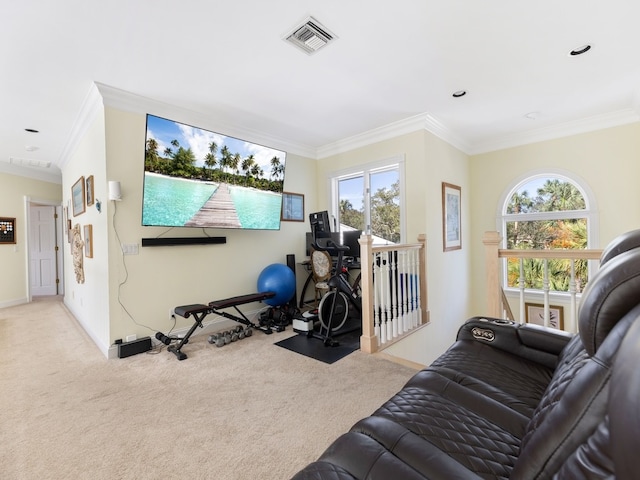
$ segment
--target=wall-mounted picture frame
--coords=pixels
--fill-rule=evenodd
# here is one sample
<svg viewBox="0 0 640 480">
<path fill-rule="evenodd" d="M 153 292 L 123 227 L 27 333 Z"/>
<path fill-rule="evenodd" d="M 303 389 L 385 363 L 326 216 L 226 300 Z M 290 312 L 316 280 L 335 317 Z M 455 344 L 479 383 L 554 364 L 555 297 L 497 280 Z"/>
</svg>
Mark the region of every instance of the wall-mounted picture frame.
<svg viewBox="0 0 640 480">
<path fill-rule="evenodd" d="M 16 244 L 16 218 L 6 217 L 0 217 L 0 244 Z"/>
<path fill-rule="evenodd" d="M 94 177 L 95 176 L 91 175 L 86 179 L 86 205 L 89 206 L 93 205 L 95 200 L 94 193 Z"/>
<path fill-rule="evenodd" d="M 544 304 L 530 303 L 526 302 L 525 305 L 525 319 L 527 323 L 537 324 L 544 326 Z M 563 331 L 564 327 L 563 307 L 559 306 L 549 305 L 549 326 Z"/>
<path fill-rule="evenodd" d="M 92 224 L 84 225 L 84 256 L 87 258 L 93 258 L 93 251 L 92 230 L 92 226 Z"/>
<path fill-rule="evenodd" d="M 461 249 L 462 248 L 461 231 L 461 187 L 448 183 L 442 181 L 443 235 L 443 248 L 444 252 Z"/>
<path fill-rule="evenodd" d="M 71 189 L 71 194 L 73 217 L 77 216 L 85 212 L 85 180 L 83 175 L 74 183 Z"/>
<path fill-rule="evenodd" d="M 296 193 L 284 192 L 282 194 L 282 205 L 281 220 L 286 221 L 305 222 L 304 213 L 304 195 Z"/>
</svg>

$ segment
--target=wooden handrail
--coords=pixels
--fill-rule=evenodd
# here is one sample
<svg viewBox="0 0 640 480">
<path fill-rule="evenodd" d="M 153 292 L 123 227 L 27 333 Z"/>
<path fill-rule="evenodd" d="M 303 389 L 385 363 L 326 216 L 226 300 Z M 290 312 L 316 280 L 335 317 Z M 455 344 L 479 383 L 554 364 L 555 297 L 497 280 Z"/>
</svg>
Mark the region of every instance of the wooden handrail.
<svg viewBox="0 0 640 480">
<path fill-rule="evenodd" d="M 599 259 L 602 253 L 603 249 L 582 249 L 580 250 L 564 249 L 540 250 L 532 249 L 498 249 L 498 257 L 503 258 L 523 258 L 556 259 L 573 259 L 578 260 L 580 259 L 595 260 Z"/>
<path fill-rule="evenodd" d="M 501 286 L 499 273 L 500 271 L 500 258 L 532 259 L 530 258 L 543 259 L 597 260 L 601 257 L 602 249 L 555 249 L 547 250 L 525 249 L 503 249 L 499 248 L 502 240 L 499 233 L 494 231 L 487 231 L 483 236 L 483 243 L 485 247 L 485 256 L 487 295 L 487 315 L 500 318 L 503 311 Z"/>
</svg>

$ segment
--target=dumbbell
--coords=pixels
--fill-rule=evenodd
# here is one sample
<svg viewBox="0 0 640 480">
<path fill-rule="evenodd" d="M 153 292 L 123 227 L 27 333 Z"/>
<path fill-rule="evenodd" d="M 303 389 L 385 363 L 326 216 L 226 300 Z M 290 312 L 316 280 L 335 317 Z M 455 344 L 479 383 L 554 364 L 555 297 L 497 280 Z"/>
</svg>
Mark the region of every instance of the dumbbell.
<svg viewBox="0 0 640 480">
<path fill-rule="evenodd" d="M 214 344 L 218 347 L 222 347 L 228 343 L 230 343 L 225 341 L 225 337 L 224 333 L 227 333 L 225 332 L 220 332 L 212 334 L 208 337 L 208 340 L 210 344 Z"/>
<path fill-rule="evenodd" d="M 231 342 L 234 342 L 238 340 L 239 338 L 238 333 L 236 329 L 234 329 L 230 331 L 229 330 L 228 335 L 229 337 Z"/>
<path fill-rule="evenodd" d="M 237 340 L 241 340 L 245 338 L 245 331 L 243 327 L 242 326 L 238 326 L 234 328 L 234 331 L 237 336 Z"/>
</svg>

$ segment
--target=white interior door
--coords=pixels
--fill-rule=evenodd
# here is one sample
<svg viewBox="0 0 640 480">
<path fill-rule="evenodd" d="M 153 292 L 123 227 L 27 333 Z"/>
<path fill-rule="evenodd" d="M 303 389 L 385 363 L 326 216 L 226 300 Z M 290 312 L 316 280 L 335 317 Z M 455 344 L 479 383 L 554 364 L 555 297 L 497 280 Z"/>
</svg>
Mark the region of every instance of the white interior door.
<svg viewBox="0 0 640 480">
<path fill-rule="evenodd" d="M 58 294 L 57 283 L 57 262 L 55 206 L 30 206 L 30 207 L 29 243 L 30 255 L 30 288 L 32 296 L 47 295 L 54 295 Z"/>
</svg>

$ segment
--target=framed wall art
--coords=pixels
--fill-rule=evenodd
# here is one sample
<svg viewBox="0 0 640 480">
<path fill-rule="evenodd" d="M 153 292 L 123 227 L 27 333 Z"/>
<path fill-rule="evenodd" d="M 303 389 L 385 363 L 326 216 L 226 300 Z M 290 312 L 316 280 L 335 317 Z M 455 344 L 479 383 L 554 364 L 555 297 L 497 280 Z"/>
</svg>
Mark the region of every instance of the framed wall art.
<svg viewBox="0 0 640 480">
<path fill-rule="evenodd" d="M 281 220 L 286 221 L 291 221 L 304 222 L 304 195 L 295 193 L 283 192 L 282 195 L 282 205 Z"/>
<path fill-rule="evenodd" d="M 84 256 L 87 258 L 93 258 L 93 252 L 92 229 L 92 225 L 90 224 L 84 226 Z"/>
<path fill-rule="evenodd" d="M 461 249 L 462 245 L 461 238 L 461 187 L 444 182 L 442 182 L 443 225 L 443 250 L 446 251 Z"/>
<path fill-rule="evenodd" d="M 7 217 L 0 217 L 0 244 L 16 244 L 16 219 Z"/>
<path fill-rule="evenodd" d="M 527 323 L 537 324 L 544 326 L 544 305 L 535 303 L 525 303 L 525 318 Z M 562 306 L 557 306 L 549 305 L 549 325 L 550 327 L 562 330 L 564 329 L 563 308 Z"/>
<path fill-rule="evenodd" d="M 71 191 L 71 196 L 73 212 L 74 217 L 79 215 L 85 212 L 85 181 L 84 177 L 80 177 L 73 185 Z"/>
<path fill-rule="evenodd" d="M 94 204 L 94 179 L 93 175 L 90 175 L 86 180 L 86 206 L 90 206 Z"/>
</svg>

